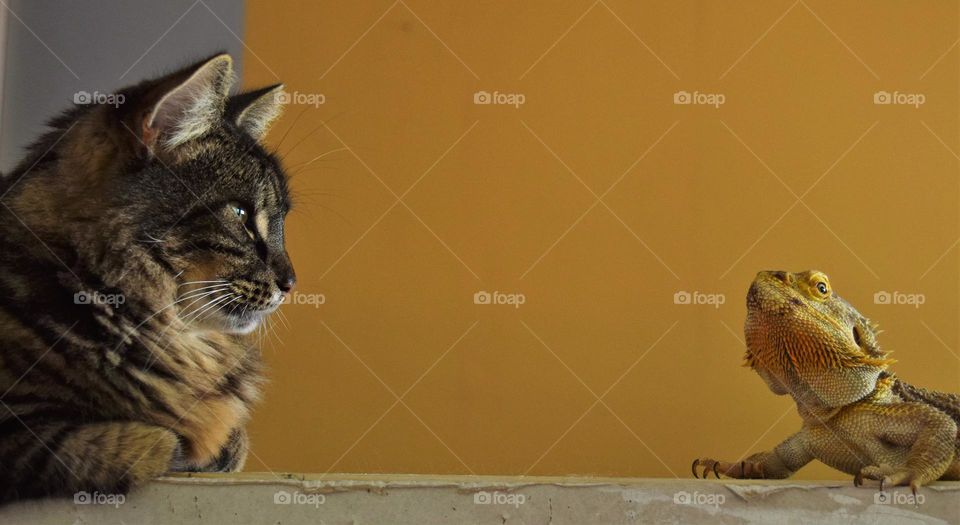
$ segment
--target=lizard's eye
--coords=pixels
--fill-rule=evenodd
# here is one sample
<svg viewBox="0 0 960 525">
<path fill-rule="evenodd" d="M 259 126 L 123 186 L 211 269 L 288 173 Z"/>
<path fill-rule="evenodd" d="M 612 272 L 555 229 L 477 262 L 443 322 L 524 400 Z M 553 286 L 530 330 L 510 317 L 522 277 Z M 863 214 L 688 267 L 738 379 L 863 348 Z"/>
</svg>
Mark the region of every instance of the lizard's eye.
<svg viewBox="0 0 960 525">
<path fill-rule="evenodd" d="M 817 289 L 821 294 L 826 295 L 828 291 L 828 287 L 827 287 L 826 283 L 825 283 L 821 281 L 816 284 Z"/>
</svg>

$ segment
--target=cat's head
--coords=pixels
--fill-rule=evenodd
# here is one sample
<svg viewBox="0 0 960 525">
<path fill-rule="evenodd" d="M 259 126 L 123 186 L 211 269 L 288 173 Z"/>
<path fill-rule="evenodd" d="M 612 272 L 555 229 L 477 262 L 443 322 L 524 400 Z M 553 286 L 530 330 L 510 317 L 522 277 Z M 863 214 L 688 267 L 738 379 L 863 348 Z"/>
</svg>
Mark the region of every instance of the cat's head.
<svg viewBox="0 0 960 525">
<path fill-rule="evenodd" d="M 278 159 L 264 149 L 259 142 L 282 108 L 281 85 L 230 96 L 233 81 L 232 60 L 223 53 L 160 78 L 148 80 L 118 92 L 119 104 L 80 108 L 67 118 L 69 125 L 55 150 L 56 166 L 27 176 L 17 199 L 18 207 L 38 231 L 65 235 L 84 264 L 108 285 L 120 287 L 125 294 L 160 294 L 173 312 L 195 329 L 239 333 L 249 332 L 280 305 L 295 283 L 295 274 L 284 244 L 284 219 L 291 206 L 286 177 Z"/>
</svg>

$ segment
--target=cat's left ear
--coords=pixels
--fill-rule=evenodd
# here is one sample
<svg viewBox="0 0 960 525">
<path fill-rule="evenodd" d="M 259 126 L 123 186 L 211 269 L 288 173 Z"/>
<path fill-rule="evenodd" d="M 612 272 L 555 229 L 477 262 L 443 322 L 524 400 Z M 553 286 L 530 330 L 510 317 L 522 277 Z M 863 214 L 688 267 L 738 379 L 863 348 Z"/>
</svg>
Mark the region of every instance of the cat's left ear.
<svg viewBox="0 0 960 525">
<path fill-rule="evenodd" d="M 171 150 L 206 133 L 219 124 L 224 112 L 226 99 L 233 80 L 232 60 L 228 54 L 220 54 L 160 79 L 145 97 L 148 107 L 141 124 L 141 140 L 149 149 L 154 150 L 159 146 Z"/>
<path fill-rule="evenodd" d="M 258 141 L 266 134 L 271 124 L 282 114 L 285 97 L 282 84 L 274 85 L 230 97 L 227 103 L 226 118 L 234 123 L 241 129 Z"/>
</svg>

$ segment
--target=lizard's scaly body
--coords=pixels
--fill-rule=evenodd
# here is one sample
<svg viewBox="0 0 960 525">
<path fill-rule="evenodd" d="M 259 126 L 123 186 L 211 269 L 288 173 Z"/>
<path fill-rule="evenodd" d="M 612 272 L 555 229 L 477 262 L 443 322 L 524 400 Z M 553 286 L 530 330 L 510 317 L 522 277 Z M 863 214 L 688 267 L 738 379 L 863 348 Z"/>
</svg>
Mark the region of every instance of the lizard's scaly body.
<svg viewBox="0 0 960 525">
<path fill-rule="evenodd" d="M 814 459 L 854 476 L 858 486 L 864 478 L 880 480 L 882 485 L 910 485 L 913 490 L 933 480 L 960 480 L 960 395 L 925 390 L 903 382 L 886 369 L 894 362 L 877 342 L 878 327 L 833 292 L 826 276 L 819 271 L 795 272 L 760 272 L 747 293 L 746 344 L 745 365 L 753 368 L 775 394 L 793 396 L 804 423 L 801 430 L 770 451 L 761 452 L 735 463 L 700 458 L 692 464 L 695 477 L 700 466 L 704 477 L 709 471 L 735 478 L 785 479 Z"/>
</svg>

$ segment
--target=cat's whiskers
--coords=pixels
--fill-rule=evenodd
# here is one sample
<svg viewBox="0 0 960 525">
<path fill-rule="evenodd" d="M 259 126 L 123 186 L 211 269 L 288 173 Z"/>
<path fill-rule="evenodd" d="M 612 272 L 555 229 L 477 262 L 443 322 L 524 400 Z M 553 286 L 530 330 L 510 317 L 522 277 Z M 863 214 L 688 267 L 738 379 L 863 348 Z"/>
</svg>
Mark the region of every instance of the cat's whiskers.
<svg viewBox="0 0 960 525">
<path fill-rule="evenodd" d="M 184 319 L 184 323 L 189 325 L 195 322 L 200 316 L 204 312 L 223 301 L 235 295 L 232 293 L 228 293 L 228 294 L 220 296 L 210 300 L 206 304 L 192 312 L 189 317 Z"/>
<path fill-rule="evenodd" d="M 222 290 L 210 290 L 198 294 L 196 291 L 189 292 L 162 309 L 153 315 L 157 315 L 161 311 L 183 301 L 193 299 L 185 308 L 188 309 L 194 304 L 200 301 L 205 297 L 215 294 Z M 142 370 L 147 371 L 151 368 L 152 364 L 157 360 L 158 353 L 148 346 L 147 347 L 151 355 L 142 368 Z M 176 325 L 172 323 L 166 326 L 157 336 L 158 339 L 163 337 L 168 331 Z M 173 340 L 171 337 L 160 351 L 165 352 Z M 178 331 L 178 335 L 184 331 L 185 326 Z M 138 327 L 147 321 L 148 319 L 142 322 Z"/>
<path fill-rule="evenodd" d="M 218 283 L 228 283 L 229 281 L 222 279 L 218 279 L 216 280 L 201 280 L 189 281 L 179 284 L 178 288 L 189 285 L 194 284 Z"/>
<path fill-rule="evenodd" d="M 197 291 L 189 292 L 178 298 L 169 304 L 159 309 L 139 323 L 130 331 L 133 337 L 137 337 L 137 330 L 159 314 L 183 301 L 193 299 L 198 300 L 206 295 L 218 292 L 220 290 L 212 290 L 208 291 L 204 291 L 196 296 Z M 125 339 L 121 339 L 117 344 L 113 351 L 119 350 L 120 346 L 124 343 Z"/>
<path fill-rule="evenodd" d="M 240 299 L 240 296 L 236 295 L 230 300 L 220 304 L 211 310 L 209 310 L 205 313 L 197 318 L 195 321 L 198 322 L 210 317 L 217 313 L 221 311 L 228 305 Z M 235 295 L 234 293 L 230 295 Z"/>
<path fill-rule="evenodd" d="M 284 326 L 286 330 L 290 331 L 290 326 L 288 325 L 286 317 L 283 311 L 282 312 L 282 308 L 278 308 L 275 313 L 276 313 L 279 319 Z"/>
</svg>

